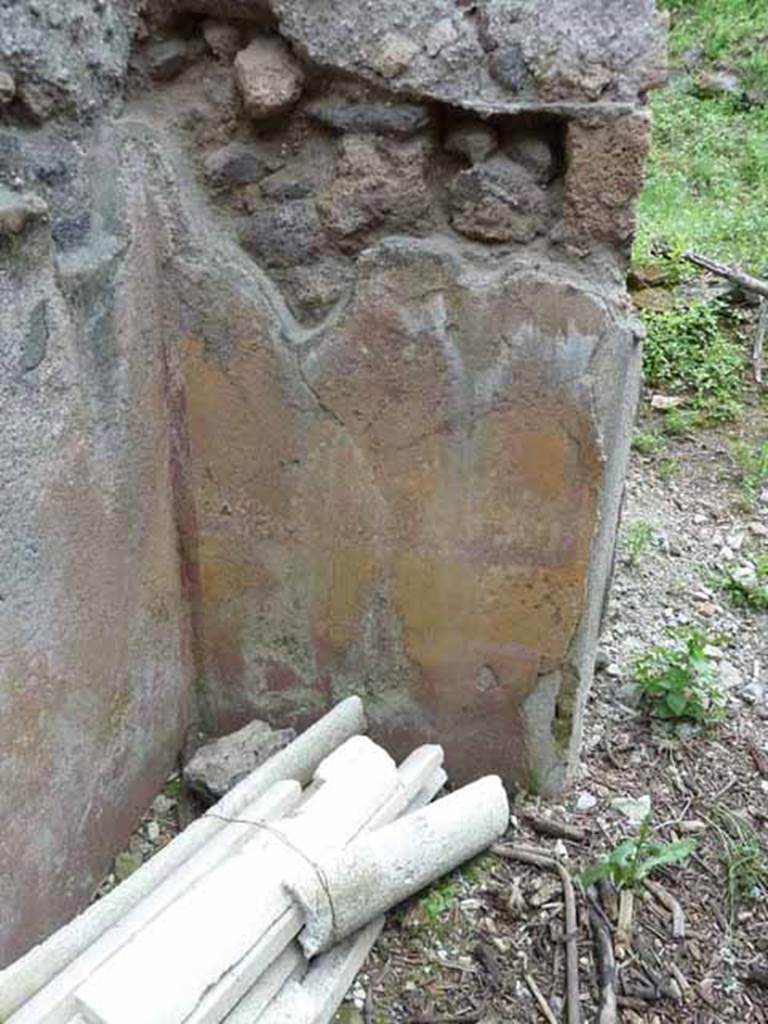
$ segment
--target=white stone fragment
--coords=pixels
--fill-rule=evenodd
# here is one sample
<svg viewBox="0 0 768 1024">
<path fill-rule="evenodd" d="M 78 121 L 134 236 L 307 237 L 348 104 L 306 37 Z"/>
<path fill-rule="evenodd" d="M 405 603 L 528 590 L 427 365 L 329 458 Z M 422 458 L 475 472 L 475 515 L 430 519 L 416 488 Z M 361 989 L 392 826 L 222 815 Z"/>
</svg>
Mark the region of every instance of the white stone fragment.
<svg viewBox="0 0 768 1024">
<path fill-rule="evenodd" d="M 650 796 L 646 794 L 637 798 L 627 797 L 619 797 L 611 800 L 611 805 L 628 819 L 632 823 L 638 825 L 642 823 L 651 813 L 651 800 Z"/>
</svg>

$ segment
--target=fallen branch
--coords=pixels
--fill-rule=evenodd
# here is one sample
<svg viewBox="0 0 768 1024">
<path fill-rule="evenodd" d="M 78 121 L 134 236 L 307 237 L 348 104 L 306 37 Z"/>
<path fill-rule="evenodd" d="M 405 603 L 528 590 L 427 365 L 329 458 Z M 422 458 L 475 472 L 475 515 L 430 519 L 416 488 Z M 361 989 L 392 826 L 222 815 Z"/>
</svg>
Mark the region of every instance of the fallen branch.
<svg viewBox="0 0 768 1024">
<path fill-rule="evenodd" d="M 514 860 L 557 872 L 560 877 L 563 889 L 565 909 L 566 985 L 568 1024 L 580 1024 L 580 1016 L 577 939 L 578 935 L 578 923 L 573 882 L 567 870 L 557 861 L 548 856 L 545 851 L 496 844 L 491 847 L 491 852 L 503 858 Z"/>
<path fill-rule="evenodd" d="M 674 896 L 665 889 L 658 883 L 646 879 L 644 883 L 645 888 L 654 896 L 656 900 L 672 914 L 672 928 L 673 938 L 682 940 L 685 936 L 685 917 L 681 906 Z"/>
<path fill-rule="evenodd" d="M 617 994 L 616 989 L 617 973 L 610 924 L 595 895 L 594 890 L 590 890 L 587 895 L 590 905 L 590 921 L 595 939 L 595 956 L 600 994 L 600 1007 L 596 1024 L 617 1024 Z"/>
<path fill-rule="evenodd" d="M 414 1016 L 409 1018 L 409 1024 L 478 1024 L 481 1020 L 483 1015 L 482 1012 L 472 1012 L 459 1015 L 445 1015 L 425 1014 Z"/>
<path fill-rule="evenodd" d="M 616 931 L 616 957 L 622 960 L 632 945 L 632 937 L 634 906 L 634 893 L 628 889 L 622 889 L 620 893 L 618 919 Z"/>
<path fill-rule="evenodd" d="M 703 268 L 738 285 L 745 290 L 749 291 L 768 299 L 768 282 L 762 280 L 737 269 L 719 263 L 701 255 L 689 251 L 684 254 L 684 258 L 698 266 Z"/>
<path fill-rule="evenodd" d="M 762 752 L 754 742 L 750 742 L 750 753 L 758 771 L 763 776 L 768 777 L 768 755 Z"/>
<path fill-rule="evenodd" d="M 534 831 L 543 836 L 562 839 L 577 843 L 584 843 L 587 837 L 584 831 L 574 826 L 530 813 L 525 813 L 524 819 Z"/>
<path fill-rule="evenodd" d="M 543 994 L 534 979 L 530 974 L 526 973 L 524 979 L 548 1024 L 557 1024 L 557 1020 Z"/>
<path fill-rule="evenodd" d="M 763 381 L 763 370 L 764 364 L 763 357 L 765 341 L 768 334 L 768 299 L 762 297 L 760 304 L 758 322 L 754 338 L 752 355 L 753 369 L 753 373 L 755 381 L 758 385 L 762 385 Z"/>
</svg>

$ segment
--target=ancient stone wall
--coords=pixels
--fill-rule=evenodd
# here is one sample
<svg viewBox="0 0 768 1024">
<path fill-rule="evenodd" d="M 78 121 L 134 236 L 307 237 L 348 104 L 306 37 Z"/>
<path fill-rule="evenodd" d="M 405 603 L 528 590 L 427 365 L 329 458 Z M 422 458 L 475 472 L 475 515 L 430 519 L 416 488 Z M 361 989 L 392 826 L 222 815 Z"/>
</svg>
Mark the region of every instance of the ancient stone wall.
<svg viewBox="0 0 768 1024">
<path fill-rule="evenodd" d="M 179 752 L 190 724 L 220 733 L 256 716 L 299 727 L 350 691 L 365 695 L 375 733 L 396 753 L 439 735 L 457 782 L 491 769 L 513 783 L 553 792 L 576 760 L 638 386 L 638 335 L 622 283 L 648 134 L 644 95 L 663 75 L 663 31 L 651 0 L 427 0 L 180 0 L 173 5 L 57 0 L 10 6 L 0 26 L 0 311 L 2 356 L 1 525 L 4 559 L 0 629 L 0 903 L 0 962 L 11 958 L 82 904 Z"/>
</svg>

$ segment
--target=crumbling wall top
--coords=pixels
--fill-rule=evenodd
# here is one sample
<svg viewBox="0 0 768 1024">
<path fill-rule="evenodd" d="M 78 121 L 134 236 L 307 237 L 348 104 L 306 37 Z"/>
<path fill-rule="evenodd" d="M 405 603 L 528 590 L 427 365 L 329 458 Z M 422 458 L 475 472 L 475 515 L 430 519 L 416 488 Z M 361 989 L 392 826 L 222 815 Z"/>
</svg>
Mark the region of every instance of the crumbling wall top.
<svg viewBox="0 0 768 1024">
<path fill-rule="evenodd" d="M 646 91 L 662 81 L 665 74 L 665 25 L 652 0 L 441 0 L 392 0 L 384 5 L 379 0 L 271 0 L 282 31 L 312 62 L 354 73 L 396 91 L 491 113 L 510 113 L 543 106 L 558 110 L 570 105 L 635 104 Z"/>
</svg>

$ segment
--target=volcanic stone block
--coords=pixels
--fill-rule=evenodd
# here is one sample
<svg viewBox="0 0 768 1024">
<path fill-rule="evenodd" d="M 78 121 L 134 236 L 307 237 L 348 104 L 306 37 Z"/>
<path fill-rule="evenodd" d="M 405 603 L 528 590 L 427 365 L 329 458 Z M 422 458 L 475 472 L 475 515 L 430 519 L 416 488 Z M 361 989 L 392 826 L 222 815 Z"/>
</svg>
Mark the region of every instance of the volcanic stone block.
<svg viewBox="0 0 768 1024">
<path fill-rule="evenodd" d="M 574 241 L 594 240 L 625 247 L 631 238 L 635 223 L 635 203 L 643 182 L 645 159 L 649 142 L 650 120 L 644 111 L 595 125 L 582 125 L 574 122 L 569 125 L 566 140 L 566 167 L 563 234 Z"/>
<path fill-rule="evenodd" d="M 547 229 L 550 217 L 548 196 L 527 168 L 502 156 L 495 156 L 468 170 L 459 173 L 451 184 L 451 222 L 457 230 L 468 237 L 488 242 L 513 241 L 519 243 L 529 242 Z"/>
<path fill-rule="evenodd" d="M 301 94 L 304 76 L 302 70 L 284 43 L 276 37 L 257 37 L 235 58 L 235 70 L 236 80 L 242 96 L 245 109 L 252 118 L 259 119 L 272 116 L 283 111 L 295 103 Z"/>
</svg>

